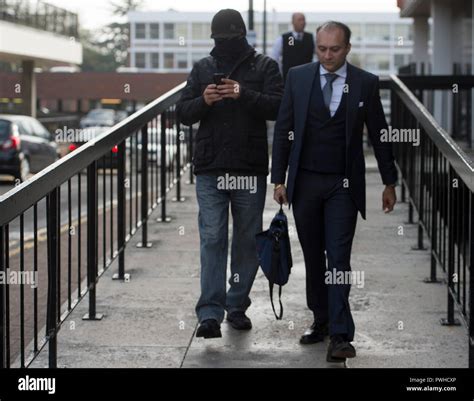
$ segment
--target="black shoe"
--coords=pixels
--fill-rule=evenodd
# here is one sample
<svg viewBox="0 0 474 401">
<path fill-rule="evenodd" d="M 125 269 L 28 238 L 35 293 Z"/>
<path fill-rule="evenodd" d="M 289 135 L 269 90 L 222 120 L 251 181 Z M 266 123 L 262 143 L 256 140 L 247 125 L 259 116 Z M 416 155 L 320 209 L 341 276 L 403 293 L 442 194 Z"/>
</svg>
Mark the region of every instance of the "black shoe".
<svg viewBox="0 0 474 401">
<path fill-rule="evenodd" d="M 357 355 L 355 349 L 349 342 L 339 335 L 334 335 L 336 336 L 332 336 L 328 347 L 327 358 L 327 362 L 344 362 L 348 358 L 353 358 Z"/>
<path fill-rule="evenodd" d="M 321 323 L 315 321 L 312 325 L 304 334 L 300 339 L 300 344 L 313 344 L 319 342 L 324 341 L 324 337 L 329 334 L 329 327 L 327 322 Z"/>
<path fill-rule="evenodd" d="M 239 330 L 249 330 L 252 328 L 252 324 L 250 319 L 246 316 L 244 312 L 240 311 L 236 311 L 229 314 L 227 314 L 227 320 L 234 329 Z"/>
<path fill-rule="evenodd" d="M 222 337 L 222 336 L 219 323 L 214 319 L 208 319 L 203 321 L 202 321 L 199 326 L 196 333 L 196 337 L 213 338 L 217 338 Z"/>
</svg>

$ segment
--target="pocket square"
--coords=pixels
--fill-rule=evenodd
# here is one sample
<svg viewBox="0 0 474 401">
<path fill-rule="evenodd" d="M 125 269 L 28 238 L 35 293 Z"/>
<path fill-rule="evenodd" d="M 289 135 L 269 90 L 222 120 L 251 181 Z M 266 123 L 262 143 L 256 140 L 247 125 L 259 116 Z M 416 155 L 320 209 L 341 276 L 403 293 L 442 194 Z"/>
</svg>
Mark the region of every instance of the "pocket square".
<svg viewBox="0 0 474 401">
<path fill-rule="evenodd" d="M 365 102 L 359 102 L 359 108 L 362 107 L 363 107 L 364 103 Z"/>
</svg>

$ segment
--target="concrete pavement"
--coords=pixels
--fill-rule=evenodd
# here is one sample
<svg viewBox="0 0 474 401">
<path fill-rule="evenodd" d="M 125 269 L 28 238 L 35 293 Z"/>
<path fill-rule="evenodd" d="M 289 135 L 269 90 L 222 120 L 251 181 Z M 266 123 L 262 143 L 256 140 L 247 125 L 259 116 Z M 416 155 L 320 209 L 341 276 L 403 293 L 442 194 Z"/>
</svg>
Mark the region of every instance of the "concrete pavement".
<svg viewBox="0 0 474 401">
<path fill-rule="evenodd" d="M 87 300 L 80 303 L 62 327 L 58 340 L 58 367 L 76 368 L 205 367 L 302 367 L 341 368 L 343 364 L 327 363 L 325 359 L 327 342 L 306 346 L 299 345 L 299 337 L 312 322 L 311 313 L 306 309 L 304 264 L 291 212 L 287 213 L 290 221 L 294 265 L 290 281 L 283 289 L 284 317 L 282 321 L 275 321 L 269 300 L 267 280 L 259 270 L 251 295 L 253 303 L 248 312 L 255 327 L 249 332 L 235 332 L 225 321 L 222 326 L 223 338 L 206 340 L 193 337 L 197 323 L 194 307 L 199 295 L 199 244 L 195 187 L 184 184 L 183 191 L 186 203 L 168 203 L 168 213 L 174 218 L 169 224 L 155 222 L 160 212 L 155 210 L 149 223 L 149 240 L 154 244 L 151 249 L 135 248 L 141 237 L 139 232 L 126 248 L 126 272 L 131 274 L 130 282 L 118 282 L 110 279 L 117 270 L 117 262 L 104 274 L 97 287 L 97 310 L 106 315 L 102 321 L 83 321 L 82 317 L 88 310 Z M 375 169 L 373 157 L 367 156 L 367 221 L 359 218 L 352 253 L 352 269 L 365 273 L 363 288 L 352 287 L 350 301 L 356 326 L 355 346 L 359 356 L 347 362 L 348 368 L 369 367 L 434 367 L 445 368 L 468 367 L 467 331 L 464 326 L 450 327 L 441 326 L 438 320 L 446 315 L 447 290 L 444 284 L 424 284 L 423 279 L 429 275 L 430 261 L 429 252 L 410 250 L 416 242 L 416 225 L 407 225 L 407 204 L 397 204 L 393 214 L 384 215 L 381 210 L 382 181 Z M 269 185 L 263 225 L 268 225 L 278 208 L 270 196 L 273 188 Z M 47 367 L 47 347 L 35 361 L 31 367 Z"/>
</svg>

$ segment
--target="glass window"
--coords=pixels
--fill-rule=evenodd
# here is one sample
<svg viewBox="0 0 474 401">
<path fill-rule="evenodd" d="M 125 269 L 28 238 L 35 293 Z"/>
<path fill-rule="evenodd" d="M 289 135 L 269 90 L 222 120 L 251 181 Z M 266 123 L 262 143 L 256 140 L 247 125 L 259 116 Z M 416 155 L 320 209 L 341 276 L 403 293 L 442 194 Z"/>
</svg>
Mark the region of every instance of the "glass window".
<svg viewBox="0 0 474 401">
<path fill-rule="evenodd" d="M 155 53 L 151 53 L 151 68 L 158 69 L 159 67 L 159 53 L 153 52 Z"/>
<path fill-rule="evenodd" d="M 174 60 L 175 56 L 174 53 L 164 53 L 164 68 L 170 69 L 174 68 Z"/>
<path fill-rule="evenodd" d="M 174 39 L 175 37 L 175 24 L 171 23 L 165 23 L 164 26 L 164 39 Z"/>
<path fill-rule="evenodd" d="M 370 71 L 385 70 L 389 70 L 390 66 L 390 56 L 386 54 L 367 54 L 366 61 L 366 65 L 365 67 Z"/>
<path fill-rule="evenodd" d="M 358 41 L 362 40 L 361 29 L 361 25 L 359 24 L 349 24 L 349 27 L 351 31 L 351 41 Z"/>
<path fill-rule="evenodd" d="M 356 53 L 350 52 L 348 56 L 348 61 L 352 64 L 356 66 L 361 68 L 363 67 L 362 62 L 362 58 L 360 54 Z"/>
<path fill-rule="evenodd" d="M 288 32 L 290 29 L 288 24 L 284 24 L 280 23 L 278 25 L 278 35 L 282 35 L 284 33 Z"/>
<path fill-rule="evenodd" d="M 146 37 L 146 24 L 142 23 L 136 23 L 135 28 L 136 26 L 135 38 L 138 39 L 145 39 Z"/>
<path fill-rule="evenodd" d="M 197 62 L 203 58 L 207 57 L 210 54 L 202 53 L 193 53 L 192 56 L 192 63 L 193 65 Z"/>
<path fill-rule="evenodd" d="M 138 68 L 146 68 L 146 57 L 145 53 L 141 52 L 137 52 L 135 55 L 135 66 Z"/>
<path fill-rule="evenodd" d="M 209 38 L 205 36 L 205 30 L 204 25 L 206 25 L 207 24 L 199 23 L 192 23 L 191 34 L 191 40 L 203 40 Z"/>
<path fill-rule="evenodd" d="M 379 41 L 388 41 L 390 38 L 390 25 L 388 24 L 367 24 L 366 27 L 366 37 L 368 40 Z"/>
<path fill-rule="evenodd" d="M 184 39 L 186 42 L 188 39 L 188 24 L 186 23 L 177 23 L 175 27 L 176 36 L 175 39 L 185 38 Z"/>
<path fill-rule="evenodd" d="M 400 24 L 396 24 L 395 27 L 395 39 L 398 43 L 399 38 L 402 37 L 404 41 L 407 40 L 412 40 L 412 26 L 410 25 Z"/>
<path fill-rule="evenodd" d="M 150 26 L 150 38 L 153 39 L 159 39 L 159 23 L 151 23 Z"/>
<path fill-rule="evenodd" d="M 187 53 L 178 53 L 176 54 L 177 68 L 182 69 L 186 69 L 188 68 L 187 61 Z"/>
</svg>

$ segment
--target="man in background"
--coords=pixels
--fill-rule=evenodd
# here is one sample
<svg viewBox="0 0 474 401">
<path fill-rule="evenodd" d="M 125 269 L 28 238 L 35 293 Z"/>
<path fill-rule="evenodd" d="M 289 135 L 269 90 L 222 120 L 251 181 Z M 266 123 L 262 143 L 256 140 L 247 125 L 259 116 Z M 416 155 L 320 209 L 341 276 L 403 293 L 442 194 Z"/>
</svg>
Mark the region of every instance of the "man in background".
<svg viewBox="0 0 474 401">
<path fill-rule="evenodd" d="M 278 62 L 284 81 L 289 69 L 296 66 L 312 62 L 315 48 L 313 34 L 304 31 L 306 24 L 305 15 L 301 13 L 294 13 L 292 17 L 293 31 L 285 33 L 276 39 L 272 52 L 271 57 Z"/>
</svg>

